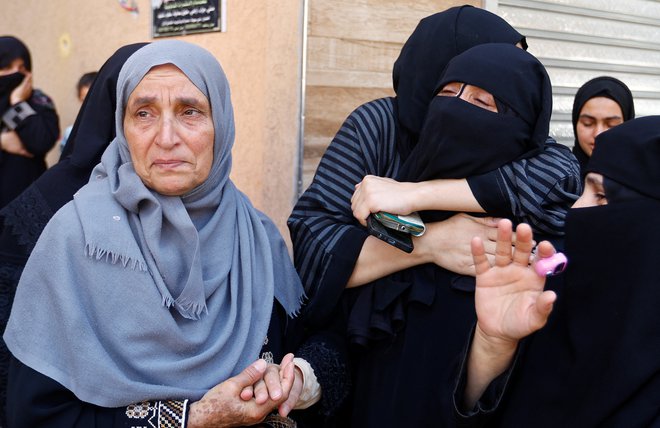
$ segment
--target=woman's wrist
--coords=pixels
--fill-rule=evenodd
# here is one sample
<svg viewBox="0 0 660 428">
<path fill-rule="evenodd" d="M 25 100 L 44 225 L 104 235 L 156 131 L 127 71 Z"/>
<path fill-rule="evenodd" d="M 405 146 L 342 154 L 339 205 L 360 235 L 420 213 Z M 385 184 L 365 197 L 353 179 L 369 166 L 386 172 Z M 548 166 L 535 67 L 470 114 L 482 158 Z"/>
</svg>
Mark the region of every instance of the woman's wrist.
<svg viewBox="0 0 660 428">
<path fill-rule="evenodd" d="M 476 346 L 479 352 L 489 356 L 490 358 L 498 360 L 510 360 L 515 353 L 519 342 L 517 339 L 509 339 L 488 335 L 481 329 L 479 323 L 477 323 L 473 341 L 473 350 Z"/>
</svg>

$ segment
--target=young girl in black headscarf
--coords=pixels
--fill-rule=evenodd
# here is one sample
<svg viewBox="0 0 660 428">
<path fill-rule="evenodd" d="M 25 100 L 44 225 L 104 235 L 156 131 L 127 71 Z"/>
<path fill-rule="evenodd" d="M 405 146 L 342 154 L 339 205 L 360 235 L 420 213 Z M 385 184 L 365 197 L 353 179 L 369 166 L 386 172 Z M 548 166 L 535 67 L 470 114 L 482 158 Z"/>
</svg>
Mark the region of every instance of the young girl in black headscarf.
<svg viewBox="0 0 660 428">
<path fill-rule="evenodd" d="M 579 88 L 575 96 L 572 114 L 572 121 L 575 138 L 573 152 L 580 164 L 582 179 L 586 174 L 585 167 L 592 153 L 596 136 L 607 129 L 620 124 L 635 117 L 634 104 L 632 93 L 626 85 L 618 79 L 607 76 L 600 76 L 587 82 Z"/>
<path fill-rule="evenodd" d="M 463 407 L 462 388 L 458 388 L 455 400 L 463 415 L 476 419 L 489 416 L 493 426 L 580 427 L 647 427 L 660 425 L 660 272 L 657 267 L 657 243 L 660 238 L 657 213 L 660 209 L 660 116 L 650 116 L 629 121 L 599 135 L 593 155 L 588 163 L 585 192 L 568 214 L 566 225 L 566 255 L 569 263 L 566 272 L 544 292 L 545 278 L 538 276 L 528 264 L 532 242 L 531 230 L 523 224 L 517 228 L 515 251 L 511 254 L 511 224 L 501 224 L 498 245 L 502 255 L 492 268 L 477 241 L 474 248 L 478 274 L 476 303 L 479 320 L 467 365 L 468 400 Z M 548 325 L 522 342 L 514 371 L 505 371 L 522 338 L 543 326 L 546 321 Z M 539 245 L 539 257 L 549 257 L 555 250 L 546 242 Z M 502 375 L 481 394 L 488 382 L 503 371 Z M 494 361 L 501 366 L 496 371 Z"/>
<path fill-rule="evenodd" d="M 474 321 L 472 285 L 461 276 L 432 264 L 426 264 L 389 275 L 373 283 L 346 292 L 349 340 L 357 347 L 354 358 L 355 386 L 351 426 L 428 427 L 441 425 L 451 405 L 443 398 L 443 392 L 451 383 L 452 362 L 460 354 L 465 339 Z M 541 151 L 547 138 L 552 104 L 550 80 L 542 64 L 530 54 L 512 45 L 492 43 L 475 46 L 451 60 L 435 91 L 438 95 L 432 100 L 417 143 L 401 169 L 401 179 L 416 181 L 462 177 L 491 171 L 511 161 L 529 158 Z M 421 213 L 426 218 L 444 218 L 451 213 L 435 211 Z"/>
</svg>

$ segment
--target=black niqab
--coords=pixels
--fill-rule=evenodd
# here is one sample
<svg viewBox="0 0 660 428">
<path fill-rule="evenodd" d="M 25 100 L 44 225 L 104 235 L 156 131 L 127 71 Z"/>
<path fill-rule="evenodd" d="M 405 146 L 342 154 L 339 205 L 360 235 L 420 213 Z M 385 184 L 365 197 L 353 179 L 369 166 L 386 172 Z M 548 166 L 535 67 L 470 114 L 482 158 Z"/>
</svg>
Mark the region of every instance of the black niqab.
<svg viewBox="0 0 660 428">
<path fill-rule="evenodd" d="M 657 213 L 660 209 L 660 115 L 630 121 L 604 132 L 591 159 L 589 169 L 606 177 L 615 177 L 631 189 L 648 197 L 609 201 L 607 206 L 570 209 L 566 221 L 566 252 L 569 262 L 563 283 L 557 288 L 558 300 L 548 325 L 532 337 L 524 354 L 501 422 L 502 426 L 600 426 L 654 426 L 660 413 L 660 286 L 660 271 L 657 267 L 657 243 L 660 239 L 660 226 L 657 221 Z M 639 168 L 630 160 L 647 159 Z"/>
<path fill-rule="evenodd" d="M 577 125 L 580 113 L 585 104 L 591 99 L 597 97 L 606 97 L 616 102 L 621 108 L 623 116 L 623 120 L 627 121 L 635 118 L 635 114 L 633 97 L 629 88 L 622 82 L 615 78 L 607 76 L 601 76 L 586 82 L 583 86 L 579 88 L 575 96 L 572 113 L 572 124 L 575 137 L 573 151 L 580 164 L 583 176 L 586 174 L 584 170 L 589 157 L 582 149 L 579 144 L 577 136 Z"/>
<path fill-rule="evenodd" d="M 393 85 L 396 95 L 395 101 L 398 124 L 398 148 L 404 159 L 417 142 L 429 104 L 435 95 L 435 91 L 439 78 L 450 60 L 455 56 L 476 45 L 495 42 L 515 44 L 521 41 L 526 49 L 525 38 L 500 17 L 488 11 L 470 6 L 460 6 L 451 8 L 422 19 L 403 47 L 393 67 Z"/>
<path fill-rule="evenodd" d="M 623 185 L 651 198 L 660 200 L 660 116 L 646 116 L 617 126 L 602 133 L 596 138 L 596 147 L 586 168 L 586 172 L 596 172 Z"/>
<path fill-rule="evenodd" d="M 402 181 L 423 181 L 442 178 L 463 178 L 492 171 L 520 157 L 531 157 L 539 152 L 547 139 L 552 108 L 552 90 L 549 77 L 542 64 L 532 55 L 510 44 L 490 43 L 473 47 L 451 60 L 436 87 L 436 94 L 449 82 L 459 82 L 478 87 L 487 91 L 511 110 L 510 114 L 492 112 L 471 104 L 456 97 L 437 96 L 432 100 L 417 144 L 404 164 L 398 178 Z"/>
</svg>

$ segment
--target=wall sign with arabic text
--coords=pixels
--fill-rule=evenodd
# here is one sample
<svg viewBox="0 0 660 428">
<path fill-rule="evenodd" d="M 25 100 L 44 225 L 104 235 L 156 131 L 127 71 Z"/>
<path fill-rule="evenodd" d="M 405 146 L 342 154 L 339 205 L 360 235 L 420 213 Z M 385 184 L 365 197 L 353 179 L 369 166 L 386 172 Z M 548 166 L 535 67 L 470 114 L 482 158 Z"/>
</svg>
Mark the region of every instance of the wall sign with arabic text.
<svg viewBox="0 0 660 428">
<path fill-rule="evenodd" d="M 152 34 L 154 38 L 160 37 L 177 36 L 199 33 L 221 31 L 226 31 L 226 0 L 152 0 L 153 21 Z"/>
</svg>

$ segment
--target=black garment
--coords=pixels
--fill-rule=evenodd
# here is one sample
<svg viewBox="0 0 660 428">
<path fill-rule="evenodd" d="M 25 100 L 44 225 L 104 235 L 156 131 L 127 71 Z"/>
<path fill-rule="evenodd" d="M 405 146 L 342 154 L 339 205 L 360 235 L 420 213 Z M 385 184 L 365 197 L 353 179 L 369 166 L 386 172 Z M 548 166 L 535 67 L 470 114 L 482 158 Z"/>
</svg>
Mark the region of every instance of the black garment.
<svg viewBox="0 0 660 428">
<path fill-rule="evenodd" d="M 616 102 L 621 108 L 623 116 L 623 120 L 627 121 L 635 118 L 634 102 L 632 94 L 628 87 L 622 82 L 615 78 L 607 76 L 603 76 L 592 79 L 579 88 L 575 96 L 572 113 L 572 121 L 575 138 L 573 152 L 580 164 L 583 181 L 586 174 L 585 169 L 589 156 L 583 151 L 578 142 L 576 129 L 580 113 L 585 103 L 591 99 L 597 97 L 606 97 Z"/>
<path fill-rule="evenodd" d="M 660 279 L 654 249 L 660 234 L 656 219 L 660 200 L 645 199 L 569 211 L 566 223 L 566 254 L 570 261 L 563 284 L 557 288 L 558 300 L 547 326 L 529 339 L 525 345 L 500 408 L 485 426 L 588 427 L 660 427 L 660 313 L 657 309 L 660 304 Z"/>
<path fill-rule="evenodd" d="M 88 181 L 92 169 L 99 161 L 104 150 L 114 136 L 114 116 L 116 97 L 116 82 L 120 70 L 127 57 L 146 44 L 141 43 L 122 47 L 103 65 L 82 106 L 74 125 L 69 141 L 60 161 L 45 172 L 16 198 L 0 211 L 0 334 L 4 333 L 19 278 L 30 254 L 41 232 L 54 213 L 72 198 L 74 193 Z M 5 345 L 4 340 L 0 340 L 0 425 L 4 425 L 7 373 L 10 354 Z"/>
<path fill-rule="evenodd" d="M 52 100 L 44 93 L 36 89 L 32 93 L 29 99 L 14 106 L 10 105 L 10 93 L 21 84 L 25 76 L 20 71 L 12 74 L 0 77 L 0 131 L 16 131 L 25 148 L 33 157 L 29 158 L 0 150 L 0 209 L 6 205 L 24 190 L 46 170 L 45 156 L 55 144 L 59 135 L 59 120 Z M 0 41 L 0 67 L 9 67 L 14 60 L 21 59 L 26 70 L 31 72 L 31 58 L 28 48 L 17 38 L 10 36 L 1 36 Z M 12 110 L 16 111 L 17 115 L 12 114 Z M 4 116 L 9 113 L 12 118 Z"/>
<path fill-rule="evenodd" d="M 446 386 L 452 383 L 452 369 L 457 363 L 466 338 L 475 320 L 473 293 L 453 286 L 451 282 L 454 273 L 429 265 L 414 269 L 409 283 L 398 282 L 391 276 L 376 285 L 381 288 L 389 286 L 406 289 L 407 305 L 396 305 L 396 314 L 402 317 L 395 320 L 397 330 L 394 336 L 372 337 L 368 347 L 355 347 L 352 351 L 352 364 L 354 376 L 354 391 L 351 420 L 341 426 L 364 427 L 420 427 L 435 428 L 445 426 L 446 414 L 453 407 L 445 394 Z M 375 291 L 374 284 L 358 287 L 366 291 L 350 289 L 346 292 L 348 298 L 354 297 L 355 290 L 362 293 Z M 378 321 L 382 315 L 374 311 L 364 315 L 370 317 L 370 321 Z M 357 332 L 350 332 L 354 339 Z"/>
<path fill-rule="evenodd" d="M 586 168 L 586 172 L 596 172 L 650 198 L 660 200 L 660 116 L 646 116 L 629 123 L 625 123 L 600 134 L 595 141 L 599 148 L 599 152 L 595 152 Z"/>
<path fill-rule="evenodd" d="M 474 278 L 461 276 L 431 264 L 410 268 L 346 292 L 349 341 L 358 346 L 355 352 L 355 394 L 351 426 L 426 427 L 442 426 L 452 407 L 451 401 L 446 399 L 444 385 L 451 384 L 454 366 L 462 351 L 465 339 L 475 321 L 474 298 Z M 451 60 L 439 84 L 457 81 L 480 87 L 506 102 L 507 106 L 520 114 L 510 115 L 489 111 L 455 97 L 437 97 L 432 101 L 419 141 L 404 165 L 402 181 L 423 181 L 442 178 L 458 178 L 484 173 L 516 159 L 536 154 L 543 145 L 548 132 L 552 101 L 550 80 L 541 63 L 530 54 L 512 45 L 491 43 L 475 46 Z M 421 213 L 425 220 L 439 221 L 451 213 Z"/>
<path fill-rule="evenodd" d="M 154 414 L 150 410 L 168 407 L 172 413 L 164 419 L 169 423 L 156 426 L 185 427 L 181 414 L 186 397 L 170 397 L 166 400 L 132 404 L 121 408 L 105 408 L 81 401 L 70 391 L 57 382 L 12 358 L 10 369 L 7 421 L 9 427 L 16 428 L 60 428 L 112 428 L 148 425 L 148 419 Z M 292 412 L 290 417 L 298 422 L 298 427 L 319 428 L 332 425 L 332 416 L 347 395 L 350 381 L 345 361 L 343 342 L 330 331 L 307 338 L 302 347 L 297 346 L 303 334 L 300 323 L 295 319 L 288 318 L 283 308 L 276 302 L 273 309 L 268 335 L 261 352 L 261 358 L 271 358 L 276 362 L 280 362 L 288 350 L 297 349 L 296 355 L 307 360 L 314 369 L 318 379 L 324 386 L 321 401 L 308 409 Z M 99 388 L 103 387 L 104 379 L 99 379 Z M 142 413 L 145 417 L 139 418 L 137 413 Z"/>
<path fill-rule="evenodd" d="M 34 157 L 27 157 L 8 153 L 0 150 L 0 208 L 5 206 L 16 197 L 40 176 L 47 168 L 45 158 L 48 152 L 55 144 L 59 135 L 59 126 L 58 117 L 52 100 L 42 92 L 34 89 L 32 94 L 26 102 L 36 113 L 17 121 L 16 126 L 14 130 L 18 135 L 25 148 Z M 10 108 L 22 108 L 20 103 L 14 107 L 8 106 L 0 112 L 0 116 L 4 115 Z"/>
<path fill-rule="evenodd" d="M 438 81 L 449 61 L 455 56 L 476 45 L 495 42 L 515 44 L 521 42 L 526 49 L 525 38 L 500 17 L 487 11 L 469 6 L 460 6 L 451 8 L 422 19 L 403 47 L 393 69 L 393 87 L 396 94 L 395 109 L 398 125 L 398 149 L 404 159 L 416 144 L 430 102 L 435 95 Z"/>
<path fill-rule="evenodd" d="M 591 427 L 660 427 L 660 282 L 660 271 L 657 267 L 657 243 L 660 237 L 657 214 L 660 209 L 660 181 L 657 176 L 660 165 L 660 116 L 651 116 L 629 121 L 598 135 L 598 149 L 592 156 L 588 169 L 608 177 L 612 176 L 643 196 L 632 199 L 606 195 L 609 205 L 569 210 L 566 222 L 566 253 L 569 263 L 562 282 L 553 288 L 559 296 L 546 326 L 526 341 L 507 389 L 499 404 L 499 409 L 491 415 L 488 426 Z M 629 160 L 645 158 L 638 168 Z M 484 417 L 483 413 L 478 411 L 471 415 L 475 420 Z M 454 398 L 457 403 L 463 392 L 458 392 Z"/>
<path fill-rule="evenodd" d="M 488 172 L 521 157 L 528 158 L 539 153 L 547 138 L 552 107 L 552 92 L 550 80 L 542 64 L 530 54 L 512 45 L 491 43 L 476 46 L 453 58 L 436 85 L 436 94 L 449 82 L 459 82 L 486 90 L 515 113 L 510 115 L 503 112 L 494 113 L 454 97 L 435 96 L 430 103 L 419 141 L 404 164 L 400 176 L 400 181 L 413 181 L 417 182 L 440 178 L 463 178 Z"/>
</svg>

